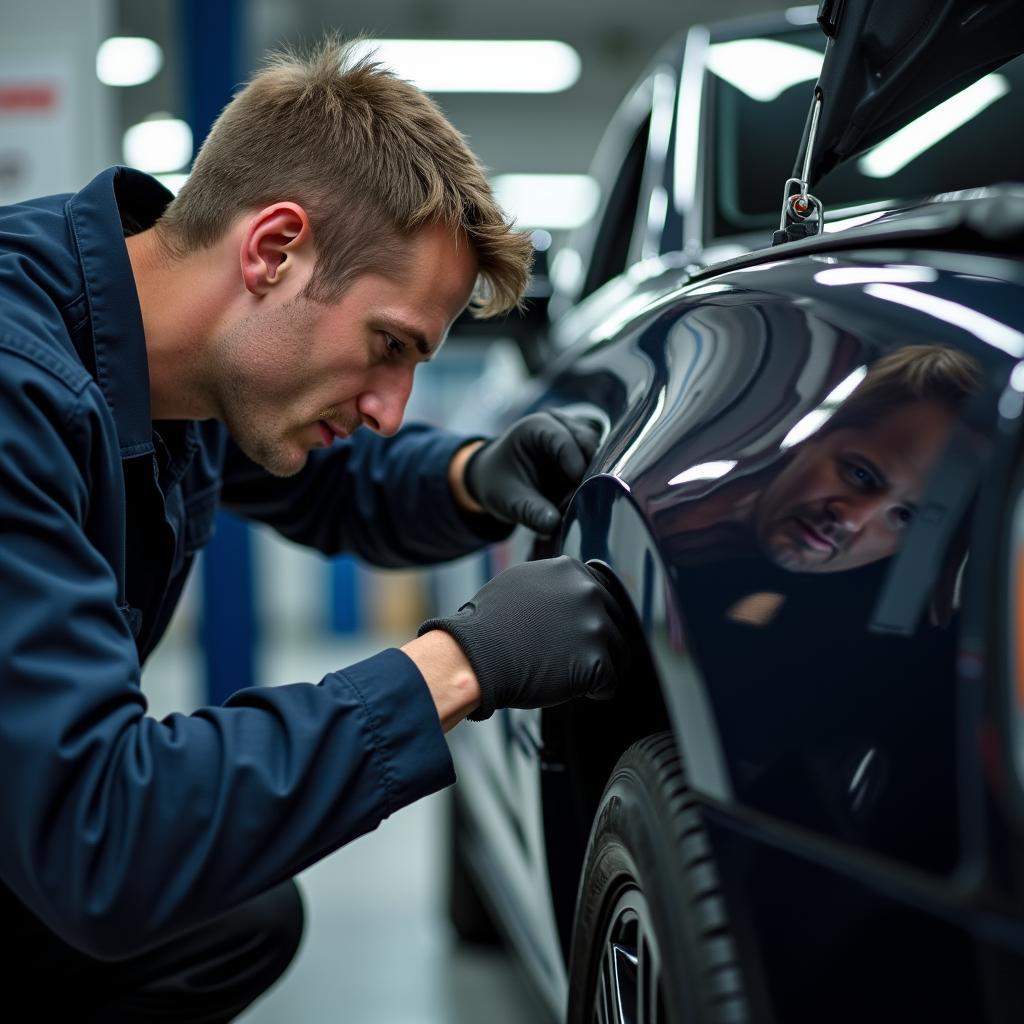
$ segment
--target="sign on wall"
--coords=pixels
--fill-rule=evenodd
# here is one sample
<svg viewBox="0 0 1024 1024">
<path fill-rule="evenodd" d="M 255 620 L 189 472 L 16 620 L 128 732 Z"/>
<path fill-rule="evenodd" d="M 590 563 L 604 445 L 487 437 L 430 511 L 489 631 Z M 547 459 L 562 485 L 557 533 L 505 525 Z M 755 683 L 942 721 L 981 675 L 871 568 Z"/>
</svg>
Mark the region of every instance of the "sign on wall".
<svg viewBox="0 0 1024 1024">
<path fill-rule="evenodd" d="M 76 180 L 78 165 L 74 149 L 75 127 L 72 119 L 70 58 L 59 53 L 22 55 L 7 52 L 0 55 L 0 205 L 36 196 L 78 189 L 82 183 Z"/>
</svg>

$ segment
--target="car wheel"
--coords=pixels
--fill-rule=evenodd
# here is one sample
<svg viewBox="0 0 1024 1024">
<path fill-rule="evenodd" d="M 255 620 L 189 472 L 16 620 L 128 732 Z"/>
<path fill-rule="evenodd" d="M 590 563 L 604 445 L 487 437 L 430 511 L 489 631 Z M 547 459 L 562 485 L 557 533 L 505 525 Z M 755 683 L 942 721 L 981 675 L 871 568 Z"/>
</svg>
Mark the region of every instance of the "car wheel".
<svg viewBox="0 0 1024 1024">
<path fill-rule="evenodd" d="M 463 810 L 457 795 L 453 793 L 449 803 L 447 865 L 448 869 L 447 888 L 447 902 L 449 919 L 460 941 L 475 945 L 488 946 L 501 945 L 502 938 L 486 905 L 467 864 L 463 848 L 464 839 Z"/>
<path fill-rule="evenodd" d="M 577 903 L 570 960 L 569 1022 L 578 1024 L 737 1024 L 750 1018 L 712 853 L 698 807 L 687 785 L 671 732 L 649 736 L 632 745 L 618 761 L 603 795 L 590 836 Z"/>
</svg>

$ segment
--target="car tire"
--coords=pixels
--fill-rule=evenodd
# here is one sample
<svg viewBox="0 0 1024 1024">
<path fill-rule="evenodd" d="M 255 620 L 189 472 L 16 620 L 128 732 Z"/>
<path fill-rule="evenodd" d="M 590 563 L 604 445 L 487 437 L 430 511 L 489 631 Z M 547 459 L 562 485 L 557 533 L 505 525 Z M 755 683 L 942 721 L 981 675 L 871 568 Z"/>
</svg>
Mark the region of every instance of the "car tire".
<svg viewBox="0 0 1024 1024">
<path fill-rule="evenodd" d="M 699 809 L 687 785 L 672 733 L 662 732 L 637 741 L 620 758 L 607 785 L 592 828 L 579 889 L 570 958 L 569 1023 L 576 1024 L 736 1024 L 750 1020 L 750 1015 L 714 861 Z"/>
<path fill-rule="evenodd" d="M 464 853 L 464 814 L 457 795 L 453 793 L 449 802 L 447 866 L 447 905 L 449 919 L 457 936 L 462 942 L 479 946 L 494 946 L 502 944 L 502 937 L 472 875 Z"/>
</svg>

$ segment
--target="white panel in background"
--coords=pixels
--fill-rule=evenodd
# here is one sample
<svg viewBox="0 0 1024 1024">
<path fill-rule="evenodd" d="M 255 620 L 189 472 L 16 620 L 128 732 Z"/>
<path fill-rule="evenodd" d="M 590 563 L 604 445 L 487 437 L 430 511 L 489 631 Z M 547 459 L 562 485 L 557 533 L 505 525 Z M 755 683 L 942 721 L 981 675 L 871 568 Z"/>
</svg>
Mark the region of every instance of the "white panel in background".
<svg viewBox="0 0 1024 1024">
<path fill-rule="evenodd" d="M 331 584 L 329 562 L 319 552 L 286 540 L 268 527 L 257 527 L 252 531 L 254 582 L 256 593 L 257 618 L 263 643 L 304 642 L 324 637 L 330 620 Z M 283 681 L 260 679 L 261 683 Z"/>
<path fill-rule="evenodd" d="M 113 129 L 115 92 L 97 81 L 95 67 L 97 48 L 111 33 L 115 14 L 113 0 L 0 0 L 0 82 L 7 91 L 0 106 L 0 204 L 42 195 L 81 189 L 101 168 L 118 162 Z M 28 94 L 18 91 L 28 86 Z"/>
<path fill-rule="evenodd" d="M 68 54 L 56 50 L 48 54 L 23 55 L 4 53 L 0 59 L 0 204 L 12 203 L 29 197 L 59 192 L 85 183 L 76 181 L 75 131 L 71 98 L 73 85 Z"/>
</svg>

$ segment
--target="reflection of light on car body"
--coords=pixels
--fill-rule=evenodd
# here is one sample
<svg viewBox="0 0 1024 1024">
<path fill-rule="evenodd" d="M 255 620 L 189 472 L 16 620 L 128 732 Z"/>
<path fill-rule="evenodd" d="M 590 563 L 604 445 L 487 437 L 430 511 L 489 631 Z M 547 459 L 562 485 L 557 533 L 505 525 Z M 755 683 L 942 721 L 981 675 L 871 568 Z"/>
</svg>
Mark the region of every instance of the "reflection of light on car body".
<svg viewBox="0 0 1024 1024">
<path fill-rule="evenodd" d="M 690 482 L 717 479 L 725 475 L 736 466 L 736 460 L 722 460 L 695 465 L 675 476 L 668 481 L 668 486 L 675 486 Z"/>
<path fill-rule="evenodd" d="M 1024 356 L 1024 334 L 996 320 L 956 302 L 898 285 L 884 284 L 867 284 L 863 291 L 873 297 L 912 308 L 963 329 L 982 341 L 1016 357 Z"/>
<path fill-rule="evenodd" d="M 726 617 L 732 621 L 756 627 L 763 627 L 768 625 L 773 621 L 785 602 L 785 595 L 773 592 L 758 592 L 746 596 L 738 601 L 727 610 Z"/>
<path fill-rule="evenodd" d="M 850 374 L 828 394 L 821 404 L 796 423 L 780 443 L 780 448 L 785 449 L 791 447 L 815 433 L 827 422 L 838 407 L 854 390 L 867 374 L 867 366 L 860 366 Z M 815 275 L 816 280 L 821 273 L 827 273 L 831 271 L 823 271 Z"/>
<path fill-rule="evenodd" d="M 815 282 L 828 286 L 876 283 L 921 283 L 932 282 L 938 279 L 938 274 L 933 268 L 923 267 L 906 267 L 893 266 L 882 268 L 836 267 L 817 272 L 814 276 Z"/>
</svg>

